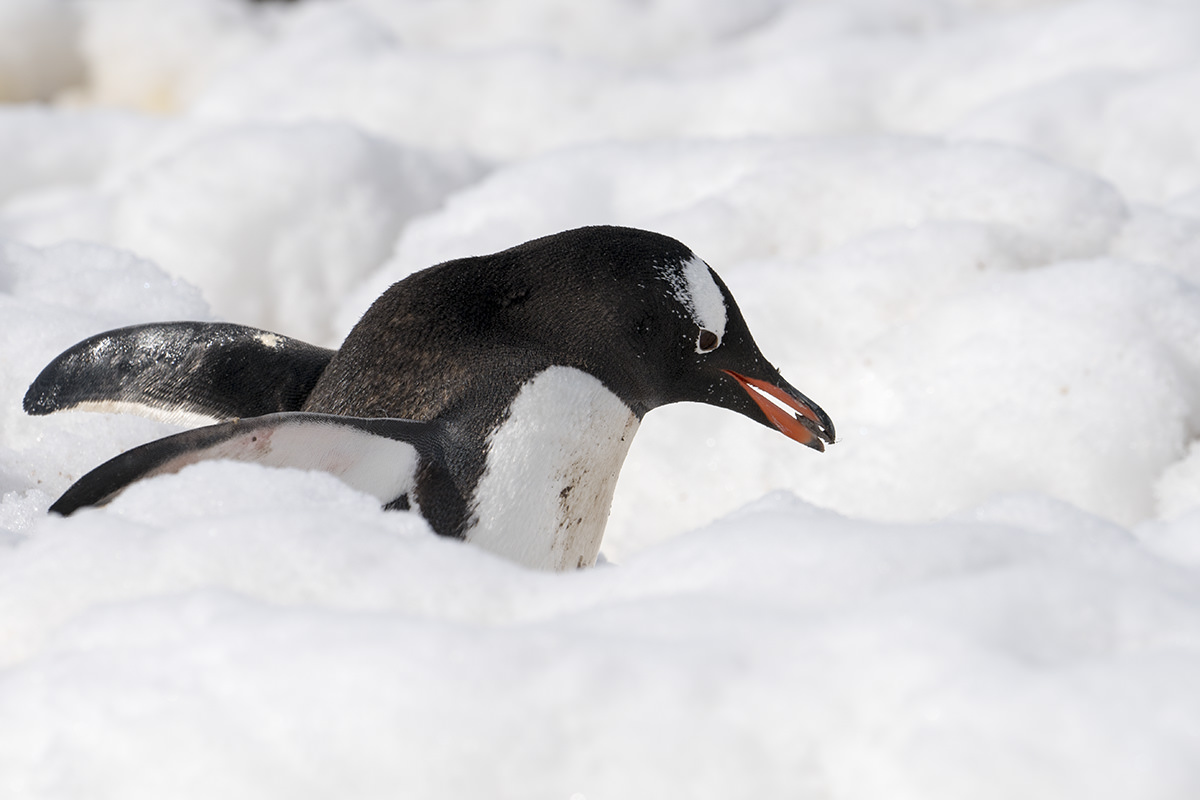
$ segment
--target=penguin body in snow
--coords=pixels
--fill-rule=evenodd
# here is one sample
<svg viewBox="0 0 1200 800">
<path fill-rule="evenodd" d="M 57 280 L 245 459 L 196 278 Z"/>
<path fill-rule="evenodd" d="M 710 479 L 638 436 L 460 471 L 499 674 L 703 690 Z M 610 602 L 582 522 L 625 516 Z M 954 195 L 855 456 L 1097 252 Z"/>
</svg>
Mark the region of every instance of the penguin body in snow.
<svg viewBox="0 0 1200 800">
<path fill-rule="evenodd" d="M 131 482 L 213 457 L 329 471 L 379 498 L 386 507 L 418 509 L 437 533 L 466 539 L 529 566 L 562 570 L 592 564 L 598 553 L 619 469 L 642 416 L 660 405 L 689 400 L 730 408 L 819 451 L 836 435 L 827 414 L 784 380 L 759 351 L 732 296 L 716 274 L 684 245 L 661 234 L 625 228 L 591 226 L 537 239 L 499 253 L 447 262 L 418 272 L 395 284 L 372 305 L 336 352 L 265 331 L 221 323 L 171 323 L 136 326 L 93 336 L 62 353 L 36 378 L 25 398 L 25 411 L 38 415 L 71 408 L 140 411 L 164 418 L 233 420 L 171 436 L 126 452 L 85 475 L 50 508 L 62 514 L 108 501 Z"/>
</svg>

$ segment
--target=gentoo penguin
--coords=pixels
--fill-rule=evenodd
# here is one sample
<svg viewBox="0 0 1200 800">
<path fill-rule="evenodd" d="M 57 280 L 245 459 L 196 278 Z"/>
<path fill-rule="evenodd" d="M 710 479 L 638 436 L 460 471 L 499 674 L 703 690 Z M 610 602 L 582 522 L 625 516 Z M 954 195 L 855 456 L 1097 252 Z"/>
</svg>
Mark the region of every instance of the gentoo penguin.
<svg viewBox="0 0 1200 800">
<path fill-rule="evenodd" d="M 134 481 L 205 459 L 224 458 L 329 471 L 379 498 L 386 508 L 417 509 L 438 534 L 459 537 L 534 568 L 565 569 L 591 565 L 597 556 L 620 467 L 640 421 L 649 410 L 672 402 L 695 401 L 732 409 L 818 451 L 835 440 L 834 426 L 825 412 L 789 384 L 760 353 L 729 290 L 712 269 L 680 242 L 658 233 L 618 227 L 587 227 L 540 238 L 495 254 L 446 262 L 413 274 L 392 286 L 369 309 L 335 352 L 261 330 L 229 324 L 188 322 L 141 325 L 96 335 L 63 352 L 34 380 L 23 402 L 28 414 L 46 414 L 64 409 L 137 410 L 164 418 L 229 420 L 160 439 L 122 454 L 82 477 L 49 510 L 66 515 L 83 506 L 103 504 Z"/>
</svg>

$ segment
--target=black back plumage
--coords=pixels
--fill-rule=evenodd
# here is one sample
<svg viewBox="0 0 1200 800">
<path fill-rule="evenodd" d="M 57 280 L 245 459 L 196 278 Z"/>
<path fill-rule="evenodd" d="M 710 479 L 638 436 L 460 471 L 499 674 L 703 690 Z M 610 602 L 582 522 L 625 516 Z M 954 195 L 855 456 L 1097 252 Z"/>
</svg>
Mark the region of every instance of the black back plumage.
<svg viewBox="0 0 1200 800">
<path fill-rule="evenodd" d="M 668 287 L 652 265 L 682 262 L 692 254 L 685 246 L 668 237 L 633 229 L 599 226 L 569 231 L 537 239 L 493 255 L 455 260 L 418 272 L 395 284 L 377 300 L 343 342 L 305 404 L 305 410 L 365 416 L 434 418 L 484 395 L 498 397 L 503 407 L 525 378 L 553 364 L 574 367 L 600 378 L 640 416 L 658 403 L 651 378 L 668 355 L 655 339 L 661 336 Z"/>
<path fill-rule="evenodd" d="M 137 325 L 98 334 L 82 341 L 60 354 L 38 375 L 25 394 L 22 408 L 31 415 L 43 415 L 88 404 L 104 405 L 123 404 L 141 406 L 168 416 L 178 411 L 217 418 L 248 417 L 300 409 L 336 352 L 263 330 L 229 323 L 174 322 Z"/>
</svg>

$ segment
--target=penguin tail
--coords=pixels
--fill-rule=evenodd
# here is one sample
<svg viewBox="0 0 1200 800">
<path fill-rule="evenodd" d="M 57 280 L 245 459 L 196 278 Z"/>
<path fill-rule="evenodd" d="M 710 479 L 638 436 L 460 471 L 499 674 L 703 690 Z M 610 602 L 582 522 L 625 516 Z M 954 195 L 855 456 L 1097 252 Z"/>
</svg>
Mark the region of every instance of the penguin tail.
<svg viewBox="0 0 1200 800">
<path fill-rule="evenodd" d="M 225 323 L 175 322 L 138 325 L 97 334 L 69 348 L 45 367 L 30 386 L 23 400 L 23 410 L 32 415 L 44 415 L 63 410 L 126 411 L 176 422 L 196 422 L 196 418 L 225 419 L 299 410 L 335 352 L 255 328 Z"/>
</svg>

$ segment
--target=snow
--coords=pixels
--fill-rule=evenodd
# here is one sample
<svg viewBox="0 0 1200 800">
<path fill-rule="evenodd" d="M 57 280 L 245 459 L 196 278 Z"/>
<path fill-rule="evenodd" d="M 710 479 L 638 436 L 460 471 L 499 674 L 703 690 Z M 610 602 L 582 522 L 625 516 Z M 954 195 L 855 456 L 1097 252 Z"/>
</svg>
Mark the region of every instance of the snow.
<svg viewBox="0 0 1200 800">
<path fill-rule="evenodd" d="M 1200 8 L 1187 0 L 803 0 L 617 2 L 338 0 L 251 4 L 236 0 L 8 0 L 0 10 L 0 496 L 0 797 L 457 797 L 1196 798 L 1200 784 L 1200 207 Z M 27 385 L 57 352 L 97 331 L 150 320 L 227 319 L 333 346 L 389 283 L 445 258 L 490 252 L 572 226 L 607 223 L 646 227 L 680 238 L 727 283 L 765 355 L 836 421 L 840 441 L 820 455 L 740 416 L 705 406 L 666 406 L 643 420 L 620 477 L 599 567 L 560 575 L 528 571 L 464 543 L 437 539 L 416 515 L 389 512 L 328 475 L 210 462 L 133 486 L 106 508 L 53 519 L 44 510 L 79 475 L 122 450 L 180 429 L 139 417 L 81 412 L 28 418 L 19 405 Z"/>
</svg>

